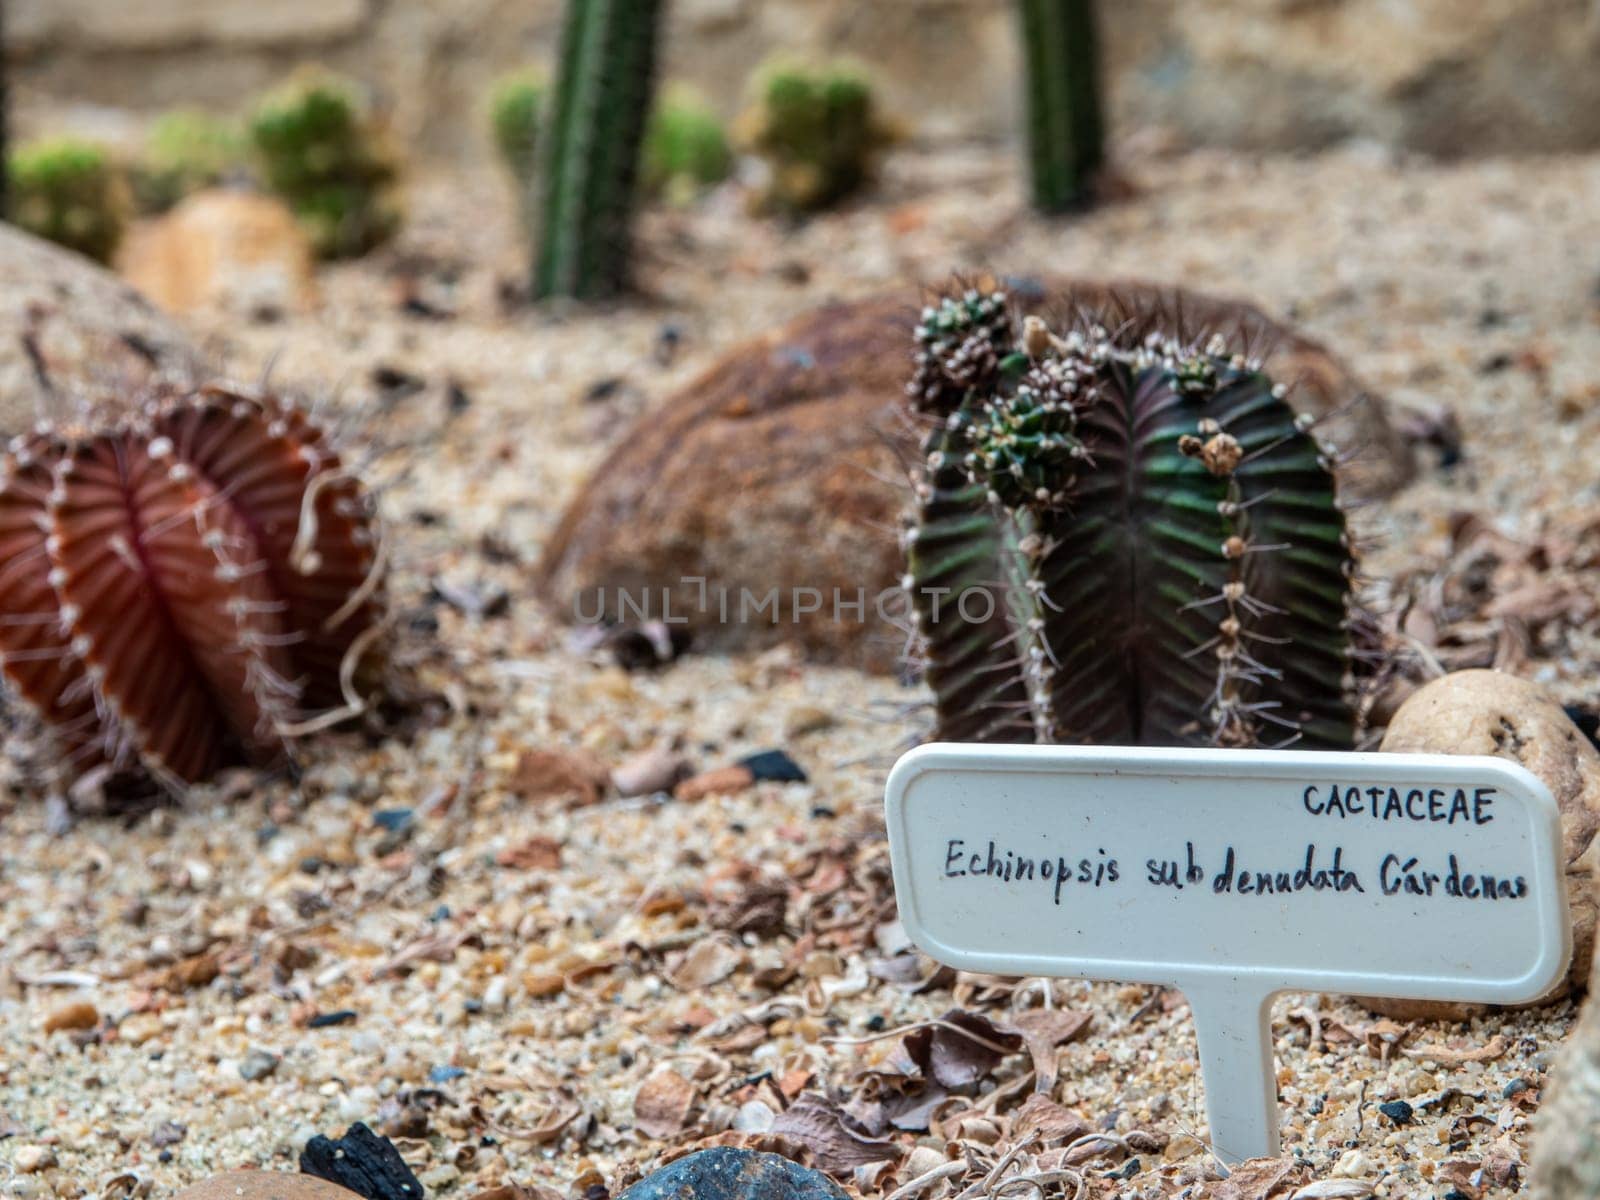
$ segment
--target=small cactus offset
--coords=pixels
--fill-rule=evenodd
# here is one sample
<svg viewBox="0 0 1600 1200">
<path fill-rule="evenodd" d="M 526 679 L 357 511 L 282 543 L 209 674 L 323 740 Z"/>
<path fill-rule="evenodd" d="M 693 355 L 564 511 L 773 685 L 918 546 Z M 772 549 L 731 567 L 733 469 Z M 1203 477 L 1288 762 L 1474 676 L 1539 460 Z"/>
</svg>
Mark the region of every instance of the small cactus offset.
<svg viewBox="0 0 1600 1200">
<path fill-rule="evenodd" d="M 709 106 L 691 91 L 677 86 L 667 90 L 651 114 L 645 138 L 642 163 L 643 185 L 650 194 L 665 197 L 670 203 L 683 204 L 692 201 L 698 193 L 726 179 L 734 163 L 723 126 Z"/>
<path fill-rule="evenodd" d="M 1329 457 L 1262 367 L 1220 336 L 1192 339 L 1175 332 L 1174 314 L 1156 312 L 1085 315 L 1058 333 L 1034 316 L 1016 326 L 1003 294 L 972 291 L 928 309 L 917 332 L 916 370 L 908 388 L 915 409 L 935 420 L 909 542 L 908 588 L 927 648 L 941 740 L 1168 745 L 1351 747 L 1354 736 L 1350 618 L 1354 567 Z"/>
<path fill-rule="evenodd" d="M 541 114 L 544 97 L 544 85 L 538 74 L 530 70 L 519 70 L 501 78 L 494 86 L 489 101 L 489 114 L 494 146 L 507 170 L 518 187 L 531 194 L 534 185 Z"/>
<path fill-rule="evenodd" d="M 326 258 L 356 257 L 390 239 L 399 226 L 399 209 L 392 192 L 397 170 L 375 122 L 366 114 L 353 84 L 318 70 L 300 72 L 258 104 L 249 121 L 249 136 L 266 186 L 285 201 L 308 232 L 317 253 Z"/>
<path fill-rule="evenodd" d="M 757 76 L 755 104 L 740 120 L 741 142 L 765 160 L 772 175 L 764 199 L 767 206 L 796 214 L 822 210 L 848 197 L 871 178 L 879 151 L 894 138 L 892 132 L 877 110 L 873 91 L 864 73 L 840 63 L 817 69 L 782 61 L 766 66 Z"/>
<path fill-rule="evenodd" d="M 1060 213 L 1083 207 L 1091 198 L 1095 175 L 1103 163 L 1104 141 L 1094 0 L 1017 0 L 1023 50 L 1028 158 L 1034 207 L 1044 213 Z"/>
<path fill-rule="evenodd" d="M 662 0 L 567 0 L 558 74 L 541 134 L 538 220 L 532 293 L 537 298 L 564 297 L 599 300 L 619 294 L 627 284 L 631 253 L 631 230 L 642 141 L 651 104 Z"/>
<path fill-rule="evenodd" d="M 220 183 L 244 163 L 245 149 L 242 136 L 232 124 L 198 109 L 177 109 L 161 115 L 152 124 L 146 136 L 143 152 L 130 173 L 136 204 L 142 213 L 166 212 L 194 192 Z"/>
<path fill-rule="evenodd" d="M 56 433 L 43 429 L 15 440 L 0 465 L 0 665 L 10 686 L 57 737 L 67 771 L 141 769 L 174 791 L 234 764 L 275 762 L 285 756 L 290 738 L 359 711 L 378 659 L 384 561 L 370 499 L 316 424 L 302 411 L 277 399 L 208 387 L 154 397 L 115 424 Z"/>
<path fill-rule="evenodd" d="M 126 227 L 129 202 L 124 180 L 105 149 L 92 143 L 66 138 L 36 141 L 19 147 L 8 160 L 10 218 L 24 230 L 100 262 L 110 262 Z"/>
</svg>

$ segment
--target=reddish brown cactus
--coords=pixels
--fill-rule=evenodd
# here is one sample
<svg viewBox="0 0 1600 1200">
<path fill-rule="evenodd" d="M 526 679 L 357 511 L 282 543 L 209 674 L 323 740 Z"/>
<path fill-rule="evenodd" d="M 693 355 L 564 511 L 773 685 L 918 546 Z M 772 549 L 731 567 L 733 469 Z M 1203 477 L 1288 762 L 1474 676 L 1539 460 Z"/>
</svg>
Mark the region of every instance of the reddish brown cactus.
<svg viewBox="0 0 1600 1200">
<path fill-rule="evenodd" d="M 0 467 L 0 664 L 12 686 L 60 738 L 68 770 L 138 765 L 172 787 L 203 780 L 223 766 L 281 760 L 290 738 L 356 710 L 381 623 L 382 553 L 370 501 L 315 422 L 287 402 L 214 387 L 154 397 L 116 426 L 65 433 L 44 430 L 15 440 Z"/>
</svg>

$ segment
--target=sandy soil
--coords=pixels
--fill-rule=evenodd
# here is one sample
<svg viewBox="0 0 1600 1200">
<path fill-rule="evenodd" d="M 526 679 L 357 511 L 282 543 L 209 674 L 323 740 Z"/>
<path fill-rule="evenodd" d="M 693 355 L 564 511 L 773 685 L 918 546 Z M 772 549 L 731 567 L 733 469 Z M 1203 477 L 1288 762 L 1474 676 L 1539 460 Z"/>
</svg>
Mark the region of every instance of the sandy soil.
<svg viewBox="0 0 1600 1200">
<path fill-rule="evenodd" d="M 928 977 L 895 925 L 877 805 L 885 769 L 918 728 L 915 688 L 801 665 L 782 651 L 744 662 L 691 657 L 658 674 L 624 674 L 529 600 L 528 575 L 562 503 L 625 425 L 736 339 L 823 300 L 976 267 L 1139 276 L 1245 295 L 1306 325 L 1396 401 L 1455 409 L 1467 457 L 1362 518 L 1381 542 L 1369 565 L 1380 576 L 1448 560 L 1451 512 L 1477 511 L 1497 533 L 1526 542 L 1588 525 L 1599 479 L 1589 450 L 1600 428 L 1600 158 L 1430 166 L 1359 150 L 1306 159 L 1160 154 L 1128 148 L 1137 197 L 1077 221 L 1049 225 L 1025 214 L 1009 160 L 986 149 L 900 155 L 875 195 L 851 211 L 795 229 L 743 217 L 734 195 L 644 221 L 646 299 L 612 313 L 504 311 L 496 289 L 518 272 L 509 201 L 497 177 L 427 180 L 414 188 L 412 225 L 397 252 L 325 272 L 321 309 L 267 325 L 216 315 L 193 323 L 238 375 L 273 372 L 321 391 L 352 436 L 378 436 L 405 674 L 440 698 L 394 731 L 345 732 L 307 745 L 299 780 L 233 775 L 174 809 L 52 833 L 22 746 L 0 773 L 0 1188 L 14 1197 L 158 1194 L 226 1166 L 288 1166 L 308 1137 L 361 1119 L 391 1131 L 434 1195 L 470 1195 L 496 1183 L 619 1186 L 663 1151 L 718 1133 L 757 1140 L 804 1089 L 826 1110 L 894 1092 L 899 1039 L 873 1037 L 959 1008 L 997 1021 L 1043 1003 L 1092 1018 L 1061 1054 L 1053 1099 L 1114 1139 L 1078 1150 L 1094 1194 L 1173 1195 L 1207 1177 L 1202 1101 L 1183 1004 L 1146 988 Z M 1397 1197 L 1516 1185 L 1540 1086 L 1573 1007 L 1416 1029 L 1385 1025 L 1345 1000 L 1283 998 L 1274 1016 L 1287 1153 L 1305 1162 L 1294 1178 L 1351 1177 Z M 678 747 L 701 769 L 781 745 L 812 778 L 693 803 L 614 799 L 576 808 L 546 796 L 537 749 L 586 755 L 611 766 L 658 744 Z M 949 1101 L 898 1169 L 867 1165 L 851 1176 L 868 1195 L 889 1191 L 955 1148 L 970 1156 L 957 1191 L 1034 1128 L 1017 1111 L 1040 1065 L 1019 1052 L 985 1068 L 977 1096 Z M 1514 664 L 1578 700 L 1594 691 L 1592 610 L 1517 643 Z M 94 1006 L 92 1030 L 46 1032 L 78 1003 Z M 749 897 L 778 896 L 781 921 L 751 919 Z M 454 315 L 442 320 L 400 311 L 406 295 Z M 416 378 L 415 389 L 378 386 L 378 366 Z M 1415 1106 L 1405 1126 L 1378 1109 L 1395 1098 Z"/>
</svg>

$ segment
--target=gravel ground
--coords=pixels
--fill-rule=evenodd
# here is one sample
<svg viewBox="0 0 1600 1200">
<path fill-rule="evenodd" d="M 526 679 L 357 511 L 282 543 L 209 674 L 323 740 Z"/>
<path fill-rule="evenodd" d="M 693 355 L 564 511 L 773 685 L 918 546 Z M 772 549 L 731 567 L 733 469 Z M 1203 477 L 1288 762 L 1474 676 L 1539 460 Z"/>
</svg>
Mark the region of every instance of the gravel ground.
<svg viewBox="0 0 1600 1200">
<path fill-rule="evenodd" d="M 579 1195 L 588 1184 L 621 1185 L 661 1154 L 710 1136 L 782 1143 L 785 1115 L 818 1110 L 809 1147 L 872 1196 L 892 1190 L 960 1146 L 979 1170 L 1011 1146 L 1040 1169 L 1079 1165 L 1096 1195 L 1174 1195 L 1209 1178 L 1191 1027 L 1179 998 L 1146 988 L 951 977 L 910 954 L 894 921 L 878 805 L 884 771 L 918 728 L 917 693 L 892 681 L 803 666 L 782 650 L 740 662 L 690 656 L 660 674 L 624 674 L 528 598 L 527 577 L 562 503 L 622 428 L 734 340 L 824 300 L 982 266 L 1152 278 L 1249 296 L 1325 339 L 1397 402 L 1454 409 L 1467 456 L 1362 518 L 1375 538 L 1374 575 L 1445 567 L 1453 548 L 1451 513 L 1478 512 L 1499 535 L 1530 543 L 1593 523 L 1597 477 L 1589 450 L 1600 424 L 1600 157 L 1429 166 L 1358 149 L 1312 159 L 1126 149 L 1135 197 L 1071 223 L 1045 224 L 1025 214 L 1009 159 L 985 149 L 901 154 L 869 201 L 798 229 L 745 217 L 734 193 L 643 222 L 645 299 L 612 313 L 533 314 L 499 300 L 518 266 L 508 198 L 496 177 L 422 180 L 412 191 L 413 223 L 398 250 L 323 274 L 321 308 L 266 325 L 209 315 L 192 323 L 236 374 L 273 373 L 318 389 L 354 436 L 377 436 L 402 633 L 397 670 L 423 699 L 404 720 L 309 743 L 298 780 L 234 774 L 173 809 L 54 830 L 21 745 L 0 771 L 0 1192 L 19 1197 L 156 1195 L 228 1166 L 289 1166 L 307 1138 L 362 1119 L 393 1135 L 434 1195 L 467 1195 L 511 1181 Z M 1571 1005 L 1453 1025 L 1393 1026 L 1340 999 L 1290 996 L 1274 1009 L 1279 1078 L 1293 1181 L 1336 1176 L 1370 1181 L 1379 1195 L 1466 1195 L 1516 1186 L 1543 1075 L 1574 1014 Z M 893 1032 L 956 1010 L 996 1028 L 1040 1005 L 1089 1017 L 1060 1049 L 1051 1111 L 1018 1108 L 1044 1064 L 1020 1052 L 981 1065 L 975 1095 L 948 1098 L 922 1130 L 888 1135 L 918 1150 L 887 1168 L 838 1130 L 838 1107 L 900 1094 L 908 1052 Z M 557 794 L 547 750 L 578 771 L 663 746 L 703 769 L 782 746 L 811 778 L 698 801 L 608 800 L 576 807 Z M 1515 666 L 1582 700 L 1600 659 L 1589 618 L 1523 641 Z M 1413 1106 L 1409 1124 L 1379 1109 L 1397 1099 Z M 1087 1127 L 1119 1136 L 1083 1145 L 1070 1135 Z"/>
</svg>

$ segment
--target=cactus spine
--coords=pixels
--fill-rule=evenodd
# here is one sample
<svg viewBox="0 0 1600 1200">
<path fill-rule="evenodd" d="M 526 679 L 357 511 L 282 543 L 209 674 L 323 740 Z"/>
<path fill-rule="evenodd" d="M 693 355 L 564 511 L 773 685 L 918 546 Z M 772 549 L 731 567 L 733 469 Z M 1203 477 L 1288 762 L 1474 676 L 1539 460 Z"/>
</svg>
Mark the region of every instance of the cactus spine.
<svg viewBox="0 0 1600 1200">
<path fill-rule="evenodd" d="M 631 224 L 642 140 L 650 107 L 662 0 L 568 0 L 561 43 L 559 72 L 541 142 L 541 187 L 532 292 L 538 298 L 561 296 L 590 299 L 616 295 L 627 283 Z"/>
<path fill-rule="evenodd" d="M 1025 65 L 1025 100 L 1033 206 L 1043 213 L 1060 213 L 1082 207 L 1090 200 L 1094 176 L 1103 161 L 1102 113 L 1094 0 L 1018 0 Z"/>
<path fill-rule="evenodd" d="M 918 330 L 917 370 L 908 390 L 918 411 L 935 419 L 910 542 L 908 585 L 927 648 L 941 739 L 1175 745 L 1347 747 L 1354 740 L 1347 621 L 1353 565 L 1327 454 L 1288 406 L 1283 388 L 1218 336 L 1198 343 L 1171 335 L 1169 313 L 1151 312 L 1082 319 L 1062 337 L 1032 316 L 1016 331 L 1002 294 L 968 293 L 928 309 Z"/>
</svg>

